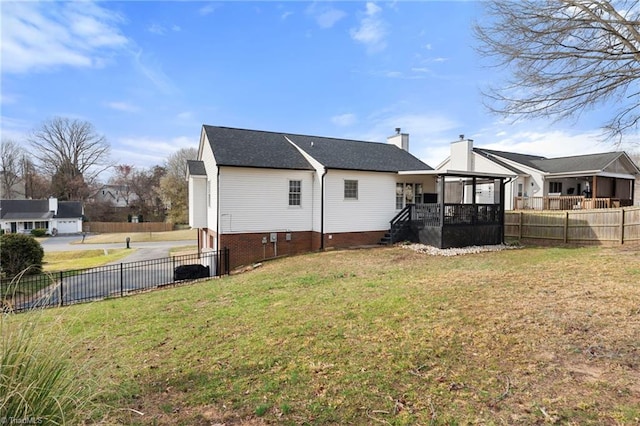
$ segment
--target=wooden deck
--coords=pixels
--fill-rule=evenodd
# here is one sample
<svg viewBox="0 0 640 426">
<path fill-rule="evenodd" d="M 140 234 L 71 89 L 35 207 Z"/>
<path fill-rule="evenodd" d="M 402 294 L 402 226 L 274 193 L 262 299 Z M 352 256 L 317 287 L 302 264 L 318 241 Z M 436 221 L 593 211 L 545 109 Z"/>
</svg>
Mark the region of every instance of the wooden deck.
<svg viewBox="0 0 640 426">
<path fill-rule="evenodd" d="M 613 198 L 587 198 L 583 196 L 543 196 L 539 197 L 514 197 L 514 210 L 570 210 L 614 208 L 629 206 L 632 204 L 632 200 Z"/>
</svg>

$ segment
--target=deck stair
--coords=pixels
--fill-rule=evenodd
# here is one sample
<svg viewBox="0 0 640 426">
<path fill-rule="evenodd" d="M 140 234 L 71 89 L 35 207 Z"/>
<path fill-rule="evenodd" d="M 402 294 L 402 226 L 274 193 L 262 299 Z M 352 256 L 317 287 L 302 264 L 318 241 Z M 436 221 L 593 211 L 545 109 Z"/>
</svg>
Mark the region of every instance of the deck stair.
<svg viewBox="0 0 640 426">
<path fill-rule="evenodd" d="M 378 244 L 383 245 L 391 245 L 399 241 L 402 241 L 408 239 L 411 232 L 412 205 L 406 205 L 390 222 L 390 228 L 381 239 Z"/>
</svg>

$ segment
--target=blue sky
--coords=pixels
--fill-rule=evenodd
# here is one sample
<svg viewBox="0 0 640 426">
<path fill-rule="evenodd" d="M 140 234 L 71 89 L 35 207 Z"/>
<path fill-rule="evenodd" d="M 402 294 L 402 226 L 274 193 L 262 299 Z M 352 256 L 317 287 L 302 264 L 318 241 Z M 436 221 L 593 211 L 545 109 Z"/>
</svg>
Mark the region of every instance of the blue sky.
<svg viewBox="0 0 640 426">
<path fill-rule="evenodd" d="M 471 28 L 474 20 L 482 19 L 482 3 L 473 1 L 317 2 L 192 2 L 188 1 L 72 2 L 1 2 L 2 21 L 1 66 L 1 136 L 23 142 L 28 133 L 49 117 L 64 116 L 90 121 L 111 144 L 113 161 L 145 167 L 161 164 L 172 153 L 183 147 L 197 147 L 201 125 L 205 124 L 384 142 L 397 126 L 410 135 L 410 151 L 434 168 L 449 155 L 449 143 L 462 134 L 473 139 L 476 146 L 549 156 L 573 155 L 614 150 L 610 144 L 600 142 L 600 129 L 608 106 L 595 109 L 574 121 L 557 123 L 546 121 L 511 123 L 491 114 L 483 107 L 480 89 L 503 78 L 502 71 L 486 67 L 475 51 Z"/>
</svg>

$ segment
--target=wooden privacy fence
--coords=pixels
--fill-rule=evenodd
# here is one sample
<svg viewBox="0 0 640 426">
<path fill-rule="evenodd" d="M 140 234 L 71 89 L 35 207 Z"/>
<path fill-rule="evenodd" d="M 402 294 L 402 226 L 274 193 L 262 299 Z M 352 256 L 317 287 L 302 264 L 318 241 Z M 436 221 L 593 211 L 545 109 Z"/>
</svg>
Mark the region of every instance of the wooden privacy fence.
<svg viewBox="0 0 640 426">
<path fill-rule="evenodd" d="M 599 244 L 610 245 L 632 243 L 640 243 L 640 207 L 630 207 L 626 208 L 551 212 L 523 211 L 511 211 L 505 212 L 505 237 L 553 242 L 580 244 Z"/>
<path fill-rule="evenodd" d="M 164 222 L 143 222 L 139 223 L 123 222 L 83 222 L 83 232 L 108 233 L 135 232 L 160 232 L 173 230 L 173 224 Z"/>
</svg>

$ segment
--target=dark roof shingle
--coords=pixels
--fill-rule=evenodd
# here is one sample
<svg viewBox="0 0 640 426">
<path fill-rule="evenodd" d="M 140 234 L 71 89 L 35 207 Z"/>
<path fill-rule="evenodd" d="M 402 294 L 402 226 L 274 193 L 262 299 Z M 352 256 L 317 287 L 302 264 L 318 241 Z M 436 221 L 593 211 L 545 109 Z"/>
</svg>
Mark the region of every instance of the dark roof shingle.
<svg viewBox="0 0 640 426">
<path fill-rule="evenodd" d="M 34 220 L 41 219 L 50 219 L 55 215 L 49 209 L 49 200 L 0 200 L 0 218 L 5 220 L 16 219 L 30 219 Z M 82 217 L 83 213 L 82 203 L 78 201 L 58 201 L 58 214 L 54 217 L 59 218 L 77 218 Z"/>
<path fill-rule="evenodd" d="M 432 168 L 401 148 L 391 144 L 322 137 L 295 135 L 287 135 L 287 137 L 298 146 L 326 167 L 336 169 L 391 172 L 414 170 L 433 170 Z"/>
<path fill-rule="evenodd" d="M 213 151 L 217 164 L 223 166 L 234 166 L 290 169 L 313 170 L 312 166 L 299 151 L 296 146 L 328 168 L 351 170 L 392 172 L 408 170 L 432 170 L 432 168 L 409 153 L 392 144 L 313 136 L 252 130 L 237 129 L 204 125 L 203 127 Z"/>
<path fill-rule="evenodd" d="M 188 174 L 194 176 L 207 176 L 206 169 L 203 161 L 195 160 L 187 160 Z"/>
<path fill-rule="evenodd" d="M 288 169 L 313 170 L 312 166 L 296 148 L 289 143 L 281 133 L 239 129 L 204 125 L 203 127 L 212 149 L 217 165 L 222 166 L 231 166 Z"/>
</svg>

